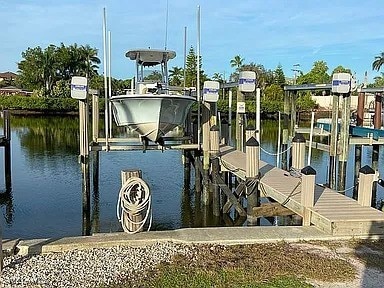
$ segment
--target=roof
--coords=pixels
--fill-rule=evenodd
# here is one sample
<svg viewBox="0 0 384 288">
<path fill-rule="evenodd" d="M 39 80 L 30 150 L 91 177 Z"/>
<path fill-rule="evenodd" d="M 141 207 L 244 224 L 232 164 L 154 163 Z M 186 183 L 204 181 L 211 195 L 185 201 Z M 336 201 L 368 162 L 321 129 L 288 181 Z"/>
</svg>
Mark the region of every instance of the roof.
<svg viewBox="0 0 384 288">
<path fill-rule="evenodd" d="M 132 60 L 136 60 L 138 64 L 140 64 L 144 66 L 154 66 L 159 64 L 164 63 L 171 59 L 175 58 L 177 52 L 169 50 L 153 49 L 136 49 L 134 50 L 129 50 L 125 55 Z"/>
<path fill-rule="evenodd" d="M 18 75 L 12 72 L 8 71 L 7 72 L 3 72 L 1 73 L 0 71 L 0 78 L 9 79 L 13 79 L 17 77 Z"/>
</svg>

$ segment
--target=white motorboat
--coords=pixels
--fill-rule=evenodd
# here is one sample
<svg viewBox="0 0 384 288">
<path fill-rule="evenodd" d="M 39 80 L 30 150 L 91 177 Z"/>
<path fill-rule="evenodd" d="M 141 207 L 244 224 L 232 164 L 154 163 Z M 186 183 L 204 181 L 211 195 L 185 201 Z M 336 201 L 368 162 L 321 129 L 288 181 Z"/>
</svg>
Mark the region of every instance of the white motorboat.
<svg viewBox="0 0 384 288">
<path fill-rule="evenodd" d="M 185 91 L 172 91 L 169 86 L 168 81 L 168 77 L 167 62 L 176 56 L 175 51 L 166 50 L 144 49 L 127 51 L 126 57 L 136 61 L 136 78 L 135 88 L 122 95 L 111 96 L 111 100 L 115 122 L 120 126 L 127 126 L 132 130 L 136 131 L 145 139 L 152 141 L 162 143 L 161 138 L 166 134 L 178 126 L 183 126 L 191 106 L 196 100 L 196 98 L 186 94 Z M 161 80 L 149 81 L 144 79 L 144 68 L 158 66 L 159 64 L 162 70 L 156 74 L 161 75 Z"/>
</svg>

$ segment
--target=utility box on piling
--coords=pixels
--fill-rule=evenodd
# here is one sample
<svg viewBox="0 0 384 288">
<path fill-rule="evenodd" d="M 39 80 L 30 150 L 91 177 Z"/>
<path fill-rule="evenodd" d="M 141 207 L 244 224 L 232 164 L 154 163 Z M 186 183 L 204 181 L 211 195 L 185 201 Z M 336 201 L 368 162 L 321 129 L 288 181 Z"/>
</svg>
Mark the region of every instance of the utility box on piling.
<svg viewBox="0 0 384 288">
<path fill-rule="evenodd" d="M 71 97 L 75 99 L 81 100 L 85 100 L 87 98 L 87 94 L 88 86 L 87 79 L 86 77 L 74 76 L 71 81 Z"/>
<path fill-rule="evenodd" d="M 242 92 L 253 92 L 255 91 L 256 83 L 256 73 L 253 71 L 241 71 L 239 74 L 239 90 Z"/>
<path fill-rule="evenodd" d="M 332 79 L 332 92 L 335 93 L 345 94 L 350 92 L 351 88 L 351 75 L 348 73 L 334 73 Z"/>
<path fill-rule="evenodd" d="M 206 81 L 204 82 L 203 91 L 203 100 L 207 102 L 217 102 L 219 97 L 219 90 L 220 86 L 219 82 L 215 81 Z"/>
</svg>

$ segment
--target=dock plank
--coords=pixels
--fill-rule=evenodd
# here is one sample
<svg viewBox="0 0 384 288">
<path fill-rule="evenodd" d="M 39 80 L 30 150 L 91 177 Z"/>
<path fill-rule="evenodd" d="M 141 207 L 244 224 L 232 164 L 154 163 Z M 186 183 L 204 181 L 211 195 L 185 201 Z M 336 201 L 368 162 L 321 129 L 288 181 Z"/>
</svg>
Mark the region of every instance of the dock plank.
<svg viewBox="0 0 384 288">
<path fill-rule="evenodd" d="M 308 208 L 311 212 L 311 223 L 323 231 L 335 235 L 361 235 L 384 234 L 384 213 L 376 209 L 369 207 L 363 207 L 355 200 L 324 186 L 316 185 L 315 192 L 314 207 Z M 260 160 L 260 173 L 261 175 L 259 188 L 262 197 L 270 197 L 285 207 L 302 217 L 305 209 L 301 204 L 301 178 L 294 177 L 288 172 Z M 221 167 L 232 172 L 236 176 L 244 180 L 246 173 L 245 169 L 246 157 L 245 153 L 235 150 L 233 147 L 225 146 L 220 147 L 221 157 Z"/>
</svg>

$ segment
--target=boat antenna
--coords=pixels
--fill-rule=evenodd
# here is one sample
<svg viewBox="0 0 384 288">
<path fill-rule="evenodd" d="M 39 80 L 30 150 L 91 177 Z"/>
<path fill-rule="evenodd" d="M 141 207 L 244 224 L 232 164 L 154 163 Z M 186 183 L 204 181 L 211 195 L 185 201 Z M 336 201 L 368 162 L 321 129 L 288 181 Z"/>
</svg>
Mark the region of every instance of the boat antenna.
<svg viewBox="0 0 384 288">
<path fill-rule="evenodd" d="M 106 146 L 108 150 L 109 125 L 109 120 L 108 114 L 109 110 L 108 105 L 108 91 L 107 70 L 107 23 L 106 25 L 107 19 L 106 13 L 106 9 L 104 6 L 103 13 L 103 63 L 104 81 L 105 101 L 105 130 Z"/>
<path fill-rule="evenodd" d="M 184 91 L 186 88 L 186 61 L 187 55 L 186 56 L 187 51 L 186 53 L 187 47 L 186 49 L 187 41 L 187 28 L 185 25 L 184 30 L 184 64 L 183 71 L 184 87 Z"/>
<path fill-rule="evenodd" d="M 165 31 L 165 50 L 167 50 L 167 45 L 168 29 L 168 9 L 169 11 L 168 6 L 169 0 L 167 0 L 166 5 L 166 16 Z"/>
</svg>

